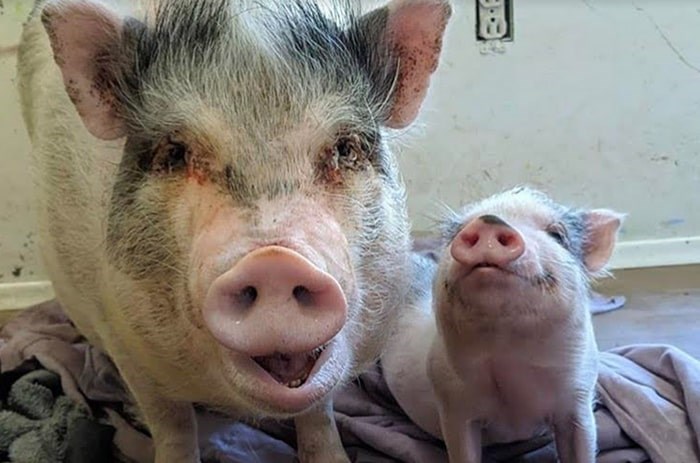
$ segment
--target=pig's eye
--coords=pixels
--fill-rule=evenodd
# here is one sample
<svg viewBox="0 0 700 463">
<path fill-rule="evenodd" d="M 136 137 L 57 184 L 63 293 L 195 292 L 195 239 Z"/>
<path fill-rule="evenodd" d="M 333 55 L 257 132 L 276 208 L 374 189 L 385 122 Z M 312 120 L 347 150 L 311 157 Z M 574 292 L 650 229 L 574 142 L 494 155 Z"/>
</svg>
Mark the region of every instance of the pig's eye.
<svg viewBox="0 0 700 463">
<path fill-rule="evenodd" d="M 320 165 L 322 174 L 326 181 L 334 184 L 338 184 L 342 183 L 345 172 L 354 171 L 359 172 L 367 167 L 370 156 L 370 146 L 362 137 L 357 134 L 349 133 L 344 133 L 338 137 L 333 145 L 330 145 L 323 151 Z"/>
<path fill-rule="evenodd" d="M 359 140 L 355 137 L 348 136 L 340 138 L 336 143 L 334 149 L 334 153 L 337 158 L 339 166 L 352 167 L 358 160 L 359 155 L 361 148 Z"/>
<path fill-rule="evenodd" d="M 338 154 L 339 158 L 343 159 L 347 161 L 356 161 L 357 155 L 351 143 L 347 140 L 341 140 L 336 146 L 336 150 Z"/>
<path fill-rule="evenodd" d="M 159 145 L 153 160 L 153 170 L 156 172 L 169 174 L 186 168 L 188 162 L 189 154 L 188 147 L 183 143 L 169 140 L 160 146 Z"/>
</svg>

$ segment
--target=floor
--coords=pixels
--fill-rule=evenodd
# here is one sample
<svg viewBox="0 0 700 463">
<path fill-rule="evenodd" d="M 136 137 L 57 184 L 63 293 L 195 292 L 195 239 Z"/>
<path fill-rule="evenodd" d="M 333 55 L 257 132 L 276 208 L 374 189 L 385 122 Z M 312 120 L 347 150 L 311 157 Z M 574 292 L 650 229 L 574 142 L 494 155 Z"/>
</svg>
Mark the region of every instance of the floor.
<svg viewBox="0 0 700 463">
<path fill-rule="evenodd" d="M 594 325 L 600 349 L 635 343 L 657 343 L 670 344 L 678 347 L 695 357 L 700 359 L 700 265 L 619 271 L 615 272 L 614 277 L 600 282 L 595 289 L 608 296 L 621 295 L 627 298 L 625 306 L 619 310 L 594 316 Z"/>
</svg>

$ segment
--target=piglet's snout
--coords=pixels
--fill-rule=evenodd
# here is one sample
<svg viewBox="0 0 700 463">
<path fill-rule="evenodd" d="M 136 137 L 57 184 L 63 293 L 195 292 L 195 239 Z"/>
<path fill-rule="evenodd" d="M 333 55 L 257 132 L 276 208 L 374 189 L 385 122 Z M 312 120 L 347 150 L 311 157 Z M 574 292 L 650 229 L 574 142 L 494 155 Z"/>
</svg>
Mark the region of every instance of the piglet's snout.
<svg viewBox="0 0 700 463">
<path fill-rule="evenodd" d="M 270 355 L 276 352 L 285 353 L 308 352 L 330 341 L 342 328 L 346 320 L 347 302 L 339 283 L 330 275 L 317 267 L 303 256 L 287 248 L 275 246 L 256 249 L 239 261 L 235 266 L 215 280 L 208 292 L 204 305 L 204 320 L 209 330 L 218 341 L 229 349 L 252 356 Z"/>
<path fill-rule="evenodd" d="M 525 243 L 520 233 L 497 216 L 491 215 L 484 215 L 469 222 L 456 236 L 451 243 L 450 250 L 452 256 L 456 261 L 470 269 L 482 264 L 504 267 L 521 257 L 525 250 Z"/>
</svg>

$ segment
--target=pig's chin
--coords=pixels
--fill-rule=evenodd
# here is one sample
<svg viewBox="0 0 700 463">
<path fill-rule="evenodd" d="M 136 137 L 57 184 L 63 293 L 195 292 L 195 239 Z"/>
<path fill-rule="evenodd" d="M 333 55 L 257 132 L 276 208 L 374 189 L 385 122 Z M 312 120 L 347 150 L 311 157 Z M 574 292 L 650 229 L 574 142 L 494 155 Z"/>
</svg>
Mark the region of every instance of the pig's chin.
<svg viewBox="0 0 700 463">
<path fill-rule="evenodd" d="M 302 353 L 276 353 L 264 356 L 250 357 L 240 353 L 230 352 L 239 374 L 245 375 L 249 389 L 247 395 L 255 403 L 256 407 L 276 416 L 289 416 L 303 411 L 321 400 L 337 385 L 341 382 L 345 374 L 343 365 L 347 365 L 349 359 L 343 358 L 345 350 L 339 347 L 339 342 L 333 340 L 311 351 Z"/>
</svg>

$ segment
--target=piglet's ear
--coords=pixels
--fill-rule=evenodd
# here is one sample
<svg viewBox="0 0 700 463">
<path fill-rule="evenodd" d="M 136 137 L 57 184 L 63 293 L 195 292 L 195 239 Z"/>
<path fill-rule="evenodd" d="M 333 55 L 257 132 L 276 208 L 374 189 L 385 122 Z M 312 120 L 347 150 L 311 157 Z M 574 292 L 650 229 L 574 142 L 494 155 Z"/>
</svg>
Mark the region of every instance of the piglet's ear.
<svg viewBox="0 0 700 463">
<path fill-rule="evenodd" d="M 444 33 L 452 12 L 451 6 L 447 0 L 393 0 L 386 6 L 374 13 L 375 17 L 380 10 L 385 19 L 383 35 L 390 51 L 398 61 L 398 71 L 386 125 L 392 128 L 404 128 L 414 121 L 426 96 L 432 74 L 437 68 L 441 52 Z"/>
<path fill-rule="evenodd" d="M 125 134 L 125 123 L 120 117 L 114 90 L 116 73 L 117 52 L 120 42 L 120 33 L 123 20 L 115 13 L 98 3 L 82 0 L 52 1 L 44 7 L 41 18 L 48 35 L 55 61 L 60 69 L 67 92 L 89 132 L 100 139 L 109 140 L 119 138 Z"/>
<path fill-rule="evenodd" d="M 587 269 L 594 274 L 603 270 L 609 261 L 614 249 L 617 239 L 618 232 L 624 220 L 625 215 L 606 209 L 595 209 L 585 213 L 584 218 L 586 226 L 586 239 L 584 245 L 584 262 Z"/>
</svg>

